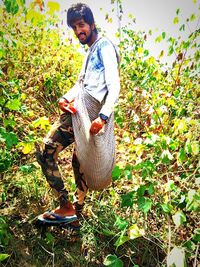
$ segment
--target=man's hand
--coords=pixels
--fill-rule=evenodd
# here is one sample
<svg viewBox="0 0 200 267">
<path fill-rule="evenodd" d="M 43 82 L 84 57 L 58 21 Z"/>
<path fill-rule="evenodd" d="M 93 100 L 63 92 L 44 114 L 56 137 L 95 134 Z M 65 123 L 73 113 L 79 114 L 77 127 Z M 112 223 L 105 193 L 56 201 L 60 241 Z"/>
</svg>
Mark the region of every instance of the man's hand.
<svg viewBox="0 0 200 267">
<path fill-rule="evenodd" d="M 105 124 L 105 121 L 103 120 L 99 117 L 93 121 L 91 125 L 90 132 L 90 133 L 94 135 L 98 133 L 103 128 Z"/>
<path fill-rule="evenodd" d="M 61 98 L 58 103 L 60 108 L 63 112 L 69 112 L 73 114 L 77 113 L 76 112 L 76 110 L 72 105 L 72 103 L 69 103 L 66 99 L 62 98 Z"/>
</svg>

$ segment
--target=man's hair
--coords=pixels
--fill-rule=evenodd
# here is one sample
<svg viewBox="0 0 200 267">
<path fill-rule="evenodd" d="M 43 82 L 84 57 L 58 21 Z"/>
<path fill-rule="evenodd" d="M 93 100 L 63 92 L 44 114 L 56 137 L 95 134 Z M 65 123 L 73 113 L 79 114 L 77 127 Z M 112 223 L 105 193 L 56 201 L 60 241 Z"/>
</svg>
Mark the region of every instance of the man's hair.
<svg viewBox="0 0 200 267">
<path fill-rule="evenodd" d="M 80 19 L 82 19 L 88 24 L 91 26 L 94 22 L 95 24 L 93 14 L 90 8 L 85 4 L 81 3 L 78 3 L 73 5 L 68 9 L 67 14 L 67 25 L 70 27 L 72 27 L 72 24 L 76 21 Z M 95 25 L 95 29 L 94 30 L 96 34 L 97 32 L 96 26 Z"/>
</svg>

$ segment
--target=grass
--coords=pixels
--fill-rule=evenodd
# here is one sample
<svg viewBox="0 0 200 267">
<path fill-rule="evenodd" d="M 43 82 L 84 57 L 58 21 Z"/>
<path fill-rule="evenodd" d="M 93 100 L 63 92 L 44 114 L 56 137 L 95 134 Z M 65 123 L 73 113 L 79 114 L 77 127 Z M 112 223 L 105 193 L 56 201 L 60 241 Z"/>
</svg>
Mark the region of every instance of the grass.
<svg viewBox="0 0 200 267">
<path fill-rule="evenodd" d="M 117 259 L 121 259 L 125 267 L 131 267 L 135 266 L 146 267 L 165 267 L 168 245 L 168 233 L 167 224 L 162 214 L 159 215 L 155 210 L 151 210 L 146 216 L 135 207 L 131 208 L 121 206 L 121 195 L 132 190 L 135 184 L 127 184 L 121 179 L 105 190 L 101 192 L 90 192 L 87 197 L 84 211 L 88 216 L 81 222 L 82 226 L 79 234 L 53 227 L 43 230 L 34 224 L 36 216 L 47 210 L 54 208 L 57 204 L 54 196 L 41 172 L 39 165 L 33 160 L 22 166 L 5 173 L 2 177 L 0 184 L 0 206 L 1 210 L 0 223 L 0 253 L 10 254 L 8 258 L 0 263 L 4 267 L 22 266 L 29 267 L 39 267 L 43 266 L 52 267 L 56 266 L 63 267 L 99 267 L 106 266 L 102 263 L 108 255 L 116 255 Z M 70 162 L 65 160 L 65 154 L 63 154 L 61 159 L 62 167 L 62 172 L 66 178 L 65 182 L 70 192 L 70 198 L 73 199 L 73 195 L 75 188 Z M 145 228 L 145 235 L 136 238 L 117 245 L 117 242 L 121 242 L 128 235 L 129 227 L 135 224 L 141 228 Z M 198 252 L 196 255 L 192 252 L 190 256 L 189 266 L 193 266 L 192 262 L 196 261 L 198 265 Z M 176 240 L 178 233 L 177 236 L 173 236 L 172 240 Z M 123 151 L 117 156 L 122 159 L 121 155 Z M 2 218 L 4 222 L 4 227 L 2 227 Z M 180 231 L 185 228 L 179 228 Z"/>
<path fill-rule="evenodd" d="M 163 253 L 157 245 L 152 246 L 150 241 L 143 239 L 128 242 L 116 249 L 115 242 L 121 231 L 114 226 L 116 219 L 116 214 L 120 212 L 119 206 L 113 206 L 113 202 L 117 203 L 118 199 L 113 197 L 113 187 L 109 188 L 102 193 L 92 193 L 88 196 L 85 209 L 89 217 L 83 221 L 79 236 L 73 236 L 71 232 L 62 230 L 55 227 L 48 228 L 46 231 L 42 231 L 34 225 L 34 217 L 55 205 L 54 201 L 54 197 L 41 174 L 40 168 L 34 163 L 26 171 L 19 169 L 14 175 L 10 173 L 5 174 L 1 183 L 1 216 L 7 225 L 6 235 L 10 236 L 9 240 L 3 244 L 3 238 L 1 235 L 1 253 L 6 253 L 11 256 L 2 262 L 2 266 L 8 267 L 19 266 L 30 266 L 34 267 L 45 266 L 58 266 L 87 267 L 104 266 L 103 261 L 108 254 L 114 254 L 123 260 L 125 266 L 133 266 L 133 264 L 140 263 L 144 266 L 154 266 L 163 260 Z M 149 261 L 149 255 L 153 256 Z M 107 200 L 113 198 L 111 202 Z"/>
</svg>

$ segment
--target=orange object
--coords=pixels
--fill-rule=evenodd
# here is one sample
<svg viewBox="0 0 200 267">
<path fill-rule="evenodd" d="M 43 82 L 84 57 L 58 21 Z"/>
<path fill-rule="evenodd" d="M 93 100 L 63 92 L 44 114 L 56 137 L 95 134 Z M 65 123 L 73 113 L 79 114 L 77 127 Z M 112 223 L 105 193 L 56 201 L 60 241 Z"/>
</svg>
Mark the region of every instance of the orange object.
<svg viewBox="0 0 200 267">
<path fill-rule="evenodd" d="M 72 103 L 68 103 L 67 105 L 63 107 L 64 110 L 73 114 L 74 114 L 78 111 L 70 104 Z"/>
<path fill-rule="evenodd" d="M 76 113 L 76 109 L 74 108 L 72 103 L 75 101 L 71 101 L 70 104 L 66 99 L 62 99 L 62 97 L 59 101 L 59 106 L 62 111 L 67 112 L 71 112 L 69 113 L 74 114 Z"/>
<path fill-rule="evenodd" d="M 99 118 L 98 118 L 94 120 L 91 125 L 90 132 L 92 134 L 96 134 L 102 129 L 105 124 L 106 123 Z"/>
</svg>

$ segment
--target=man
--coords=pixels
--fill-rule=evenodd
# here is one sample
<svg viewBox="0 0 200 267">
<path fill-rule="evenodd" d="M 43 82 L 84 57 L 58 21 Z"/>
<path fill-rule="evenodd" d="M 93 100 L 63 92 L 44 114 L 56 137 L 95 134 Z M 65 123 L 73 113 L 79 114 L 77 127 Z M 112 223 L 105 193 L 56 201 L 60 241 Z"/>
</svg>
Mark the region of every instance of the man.
<svg viewBox="0 0 200 267">
<path fill-rule="evenodd" d="M 37 157 L 48 182 L 52 188 L 56 190 L 60 204 L 61 205 L 50 213 L 44 213 L 42 217 L 54 220 L 65 218 L 76 215 L 79 216 L 84 204 L 84 200 L 88 189 L 101 189 L 106 187 L 111 181 L 111 172 L 114 165 L 114 146 L 113 129 L 114 125 L 113 114 L 114 105 L 118 98 L 120 89 L 120 83 L 118 69 L 118 55 L 113 44 L 107 39 L 103 37 L 99 37 L 96 29 L 92 12 L 87 5 L 79 3 L 72 6 L 67 13 L 67 23 L 73 30 L 80 43 L 89 47 L 78 81 L 73 88 L 66 93 L 59 101 L 59 106 L 64 113 L 60 116 L 60 120 L 54 126 L 44 141 L 44 147 L 42 152 L 37 151 Z M 75 148 L 72 159 L 72 164 L 77 188 L 76 195 L 77 201 L 72 205 L 68 198 L 68 193 L 64 186 L 57 164 L 58 153 L 69 145 L 75 141 Z"/>
</svg>

